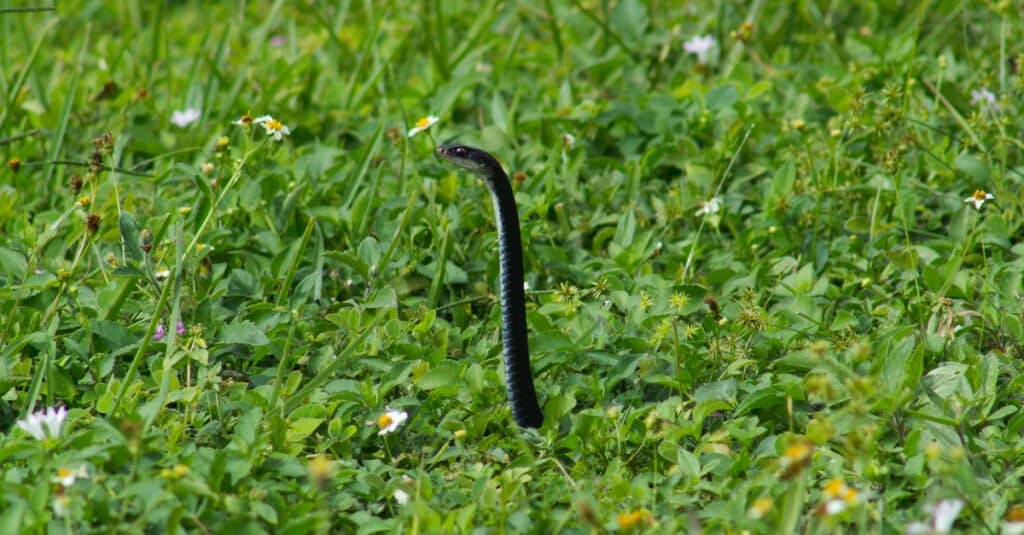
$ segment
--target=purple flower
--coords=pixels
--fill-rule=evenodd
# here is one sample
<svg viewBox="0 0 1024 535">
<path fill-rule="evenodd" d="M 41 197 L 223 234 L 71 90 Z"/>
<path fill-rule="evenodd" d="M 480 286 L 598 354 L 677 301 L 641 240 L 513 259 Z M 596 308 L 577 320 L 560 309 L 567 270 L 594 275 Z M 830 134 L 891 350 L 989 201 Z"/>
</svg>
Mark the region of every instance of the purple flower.
<svg viewBox="0 0 1024 535">
<path fill-rule="evenodd" d="M 279 47 L 283 45 L 287 42 L 287 37 L 283 35 L 276 35 L 271 38 L 270 43 L 272 46 Z"/>
<path fill-rule="evenodd" d="M 176 326 L 176 332 L 180 337 L 180 335 L 184 335 L 186 333 L 186 329 L 185 324 L 181 321 L 179 321 Z"/>
<path fill-rule="evenodd" d="M 971 90 L 971 104 L 979 104 L 983 108 L 989 108 L 993 109 L 997 107 L 998 101 L 997 97 L 990 91 L 986 88 L 981 88 L 980 90 Z"/>
<path fill-rule="evenodd" d="M 164 327 L 162 323 L 157 326 L 152 338 L 158 341 L 164 338 L 166 332 Z"/>
</svg>

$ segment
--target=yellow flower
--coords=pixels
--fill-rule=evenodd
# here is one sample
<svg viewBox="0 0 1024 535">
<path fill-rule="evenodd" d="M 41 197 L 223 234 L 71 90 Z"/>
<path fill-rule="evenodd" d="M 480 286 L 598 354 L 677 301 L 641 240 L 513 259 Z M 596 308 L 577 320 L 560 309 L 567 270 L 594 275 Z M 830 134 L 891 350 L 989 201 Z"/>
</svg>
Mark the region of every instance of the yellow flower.
<svg viewBox="0 0 1024 535">
<path fill-rule="evenodd" d="M 652 522 L 651 513 L 644 509 L 641 509 L 619 514 L 618 519 L 618 523 L 620 530 L 627 532 L 634 530 L 641 526 L 641 524 L 651 524 Z"/>
<path fill-rule="evenodd" d="M 81 206 L 86 207 L 91 204 L 91 199 L 92 198 L 87 195 L 86 196 L 82 196 L 78 201 Z"/>
</svg>

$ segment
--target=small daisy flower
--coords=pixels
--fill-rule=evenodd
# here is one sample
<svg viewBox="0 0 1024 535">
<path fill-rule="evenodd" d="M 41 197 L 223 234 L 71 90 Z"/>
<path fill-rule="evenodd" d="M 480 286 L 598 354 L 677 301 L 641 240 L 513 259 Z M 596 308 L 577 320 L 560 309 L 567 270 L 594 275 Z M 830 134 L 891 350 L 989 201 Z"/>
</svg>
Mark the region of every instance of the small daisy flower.
<svg viewBox="0 0 1024 535">
<path fill-rule="evenodd" d="M 384 414 L 379 417 L 377 421 L 377 424 L 380 429 L 378 435 L 386 435 L 394 432 L 407 420 L 408 414 L 404 411 L 387 408 Z"/>
<path fill-rule="evenodd" d="M 773 507 L 773 500 L 769 497 L 761 497 L 754 501 L 754 503 L 749 508 L 747 513 L 750 518 L 758 519 L 770 512 Z"/>
<path fill-rule="evenodd" d="M 170 270 L 168 269 L 162 269 L 160 270 L 159 270 L 154 273 L 155 277 L 159 280 L 168 278 L 170 275 Z"/>
<path fill-rule="evenodd" d="M 180 128 L 184 128 L 186 127 L 200 118 L 201 114 L 200 110 L 193 108 L 188 108 L 182 111 L 173 111 L 170 122 Z"/>
<path fill-rule="evenodd" d="M 799 440 L 786 447 L 779 461 L 779 465 L 782 470 L 781 478 L 788 479 L 804 470 L 811 462 L 814 451 L 814 447 L 813 443 L 807 440 Z"/>
<path fill-rule="evenodd" d="M 567 133 L 563 133 L 561 137 L 563 143 L 563 147 L 567 149 L 572 149 L 577 139 L 571 134 Z"/>
<path fill-rule="evenodd" d="M 716 40 L 710 35 L 704 36 L 695 36 L 684 44 L 684 49 L 687 53 L 696 54 L 698 63 L 703 64 L 707 64 L 711 50 L 717 46 Z"/>
<path fill-rule="evenodd" d="M 158 341 L 163 339 L 166 335 L 166 331 L 164 326 L 162 323 L 157 325 L 156 329 L 153 335 L 152 334 L 152 339 Z"/>
<path fill-rule="evenodd" d="M 995 95 L 985 87 L 980 89 L 971 91 L 971 105 L 979 105 L 984 109 L 994 109 L 997 105 L 997 99 Z"/>
<path fill-rule="evenodd" d="M 45 410 L 29 414 L 27 418 L 17 421 L 17 425 L 26 432 L 38 440 L 43 440 L 48 437 L 55 438 L 59 438 L 62 424 L 67 414 L 67 410 L 65 407 L 55 408 L 52 407 Z"/>
<path fill-rule="evenodd" d="M 408 137 L 410 138 L 423 131 L 427 129 L 438 122 L 439 118 L 436 116 L 430 115 L 422 118 L 417 121 L 415 127 L 409 130 Z"/>
<path fill-rule="evenodd" d="M 984 203 L 989 200 L 994 200 L 994 196 L 991 194 L 983 190 L 976 190 L 972 195 L 964 199 L 964 203 L 973 203 L 975 208 L 978 210 L 980 210 Z"/>
<path fill-rule="evenodd" d="M 822 505 L 821 511 L 826 515 L 830 516 L 838 514 L 848 507 L 859 503 L 860 495 L 856 489 L 847 485 L 845 481 L 841 478 L 833 478 L 824 486 L 823 493 L 826 501 Z"/>
<path fill-rule="evenodd" d="M 718 197 L 714 197 L 707 201 L 699 203 L 700 207 L 695 213 L 696 216 L 703 216 L 718 213 L 721 209 L 721 199 Z"/>
<path fill-rule="evenodd" d="M 205 174 L 209 175 L 210 174 L 214 171 L 214 164 L 207 162 L 203 162 L 205 163 L 200 164 L 201 171 Z"/>
<path fill-rule="evenodd" d="M 258 124 L 263 126 L 267 134 L 275 141 L 281 141 L 284 136 L 290 135 L 290 128 L 284 125 L 278 120 L 269 115 L 263 115 L 253 120 L 253 124 Z"/>
<path fill-rule="evenodd" d="M 1020 535 L 1024 534 L 1024 505 L 1019 504 L 1011 507 L 1006 514 L 1004 522 L 1002 524 L 1002 531 L 1003 535 Z"/>
<path fill-rule="evenodd" d="M 61 494 L 54 497 L 52 504 L 54 515 L 58 517 L 62 517 L 66 515 L 68 507 L 70 503 L 70 499 L 67 495 Z"/>
<path fill-rule="evenodd" d="M 64 468 L 58 469 L 52 480 L 55 483 L 59 483 L 62 487 L 67 488 L 73 486 L 75 482 L 78 478 L 88 478 L 88 473 L 84 465 L 76 469 Z"/>
<path fill-rule="evenodd" d="M 399 489 L 395 489 L 393 497 L 398 504 L 403 505 L 407 504 L 409 500 L 409 494 L 403 490 Z"/>
</svg>

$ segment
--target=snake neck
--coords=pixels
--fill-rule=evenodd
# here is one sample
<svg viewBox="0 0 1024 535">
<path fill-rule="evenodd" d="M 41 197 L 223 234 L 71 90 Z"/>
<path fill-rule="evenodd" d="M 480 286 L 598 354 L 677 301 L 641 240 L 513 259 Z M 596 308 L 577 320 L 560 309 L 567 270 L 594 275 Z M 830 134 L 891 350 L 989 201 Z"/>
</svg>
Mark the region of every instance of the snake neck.
<svg viewBox="0 0 1024 535">
<path fill-rule="evenodd" d="M 500 280 L 503 348 L 509 394 L 514 418 L 522 427 L 539 427 L 543 420 L 533 383 L 529 354 L 526 318 L 522 248 L 518 215 L 513 191 L 505 173 L 500 168 L 491 172 L 485 179 L 491 194 L 497 221 L 500 253 Z"/>
</svg>

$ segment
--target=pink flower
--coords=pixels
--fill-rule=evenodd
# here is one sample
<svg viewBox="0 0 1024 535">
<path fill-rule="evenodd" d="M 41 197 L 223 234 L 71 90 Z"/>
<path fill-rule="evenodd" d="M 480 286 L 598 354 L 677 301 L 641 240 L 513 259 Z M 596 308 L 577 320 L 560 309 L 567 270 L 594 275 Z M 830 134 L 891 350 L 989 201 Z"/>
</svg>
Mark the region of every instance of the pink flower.
<svg viewBox="0 0 1024 535">
<path fill-rule="evenodd" d="M 183 322 L 179 321 L 176 326 L 176 332 L 179 336 L 185 334 L 186 330 L 185 326 Z"/>
<path fill-rule="evenodd" d="M 155 331 L 152 337 L 153 339 L 158 341 L 164 338 L 166 332 L 164 327 L 162 323 L 157 326 Z"/>
</svg>

